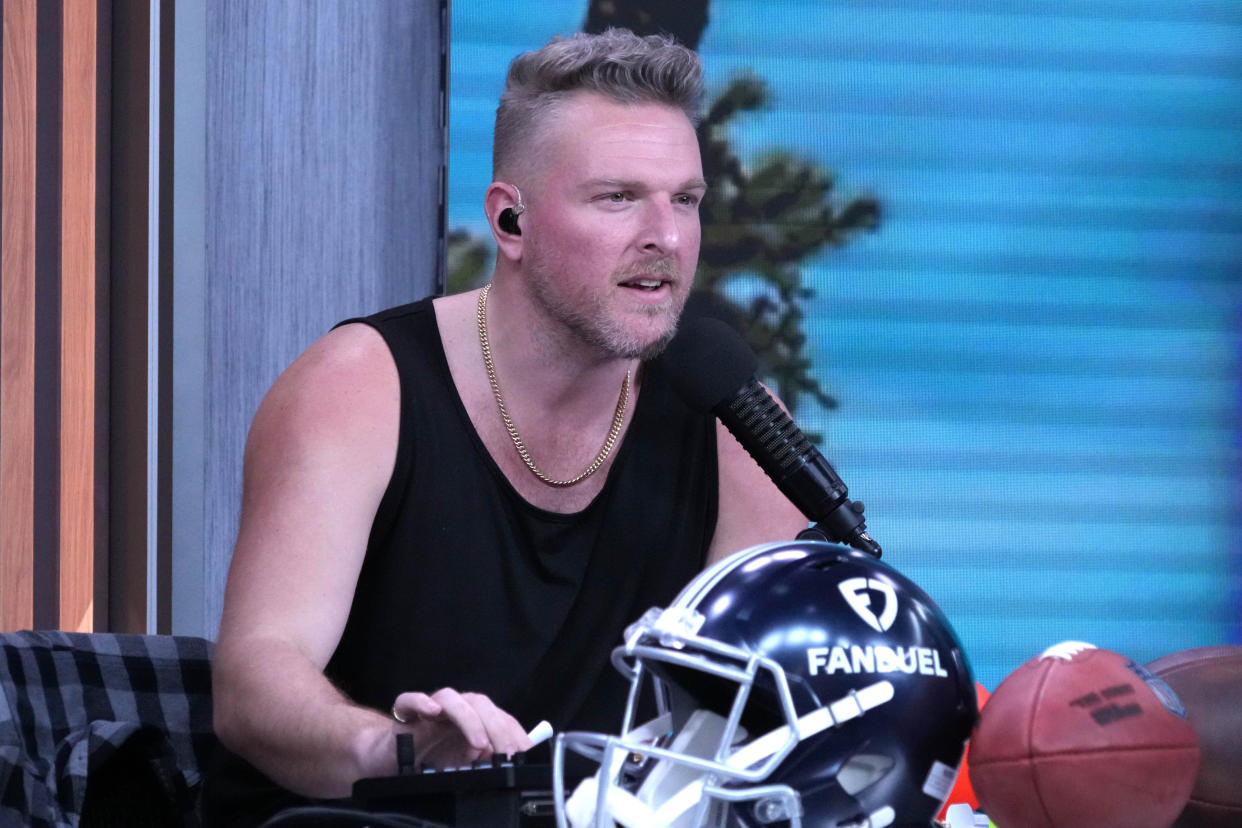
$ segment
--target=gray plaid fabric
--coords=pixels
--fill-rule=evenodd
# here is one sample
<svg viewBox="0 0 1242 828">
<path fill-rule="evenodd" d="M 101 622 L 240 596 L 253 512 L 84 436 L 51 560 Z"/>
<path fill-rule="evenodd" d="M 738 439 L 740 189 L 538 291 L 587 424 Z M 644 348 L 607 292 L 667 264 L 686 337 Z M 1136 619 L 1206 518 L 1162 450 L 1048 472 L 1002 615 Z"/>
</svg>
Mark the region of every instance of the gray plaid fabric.
<svg viewBox="0 0 1242 828">
<path fill-rule="evenodd" d="M 210 692 L 211 643 L 200 638 L 99 633 L 27 632 L 0 633 L 0 826 L 78 826 L 90 774 L 137 733 L 156 740 L 166 761 L 159 775 L 187 797 L 198 787 L 201 769 L 214 745 Z"/>
</svg>

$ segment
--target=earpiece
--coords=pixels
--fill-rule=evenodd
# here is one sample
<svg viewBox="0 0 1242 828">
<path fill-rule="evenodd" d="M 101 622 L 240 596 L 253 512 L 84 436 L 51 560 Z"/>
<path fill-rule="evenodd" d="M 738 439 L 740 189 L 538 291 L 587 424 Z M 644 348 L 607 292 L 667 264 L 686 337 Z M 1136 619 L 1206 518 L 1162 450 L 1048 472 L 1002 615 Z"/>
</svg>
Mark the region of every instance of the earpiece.
<svg viewBox="0 0 1242 828">
<path fill-rule="evenodd" d="M 512 208 L 506 208 L 498 215 L 498 225 L 503 232 L 513 235 L 521 236 L 521 230 L 517 221 L 517 215 Z"/>
<path fill-rule="evenodd" d="M 519 236 L 522 234 L 519 226 L 517 222 L 517 217 L 526 211 L 526 206 L 523 201 L 520 189 L 515 185 L 511 185 L 517 194 L 517 203 L 512 207 L 503 209 L 498 217 L 498 224 L 501 230 L 506 233 Z"/>
</svg>

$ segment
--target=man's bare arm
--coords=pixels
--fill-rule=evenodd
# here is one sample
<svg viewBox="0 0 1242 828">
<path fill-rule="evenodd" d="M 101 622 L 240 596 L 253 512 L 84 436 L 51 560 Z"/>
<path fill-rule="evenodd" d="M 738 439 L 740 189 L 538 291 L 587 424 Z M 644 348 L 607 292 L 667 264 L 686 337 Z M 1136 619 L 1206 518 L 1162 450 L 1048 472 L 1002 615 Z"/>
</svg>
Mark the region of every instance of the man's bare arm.
<svg viewBox="0 0 1242 828">
<path fill-rule="evenodd" d="M 449 689 L 404 694 L 395 701 L 410 724 L 400 725 L 385 713 L 357 706 L 332 686 L 322 672 L 339 642 L 351 606 L 372 522 L 395 463 L 400 402 L 395 364 L 377 331 L 357 324 L 330 332 L 297 360 L 274 384 L 256 414 L 246 448 L 242 520 L 230 573 L 212 676 L 216 731 L 224 743 L 284 787 L 312 797 L 346 796 L 356 778 L 396 773 L 395 732 L 404 729 L 414 732 L 420 760 L 439 765 L 458 764 L 498 751 L 511 752 L 528 746 L 520 725 L 483 696 Z"/>
<path fill-rule="evenodd" d="M 396 449 L 400 397 L 395 366 L 378 333 L 363 326 L 348 326 L 327 334 L 289 367 L 266 395 L 253 421 L 246 448 L 241 526 L 231 565 L 212 675 L 216 730 L 223 742 L 285 787 L 312 796 L 346 795 L 354 778 L 382 771 L 382 752 L 391 751 L 393 721 L 349 702 L 321 673 L 340 639 L 350 607 L 373 518 L 392 470 Z"/>
</svg>

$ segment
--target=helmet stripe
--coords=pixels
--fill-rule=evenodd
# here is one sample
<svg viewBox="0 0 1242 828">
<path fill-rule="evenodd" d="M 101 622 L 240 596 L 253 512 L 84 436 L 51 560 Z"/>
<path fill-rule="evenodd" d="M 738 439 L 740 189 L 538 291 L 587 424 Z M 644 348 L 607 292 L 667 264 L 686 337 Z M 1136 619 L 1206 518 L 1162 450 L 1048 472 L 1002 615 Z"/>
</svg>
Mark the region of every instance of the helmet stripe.
<svg viewBox="0 0 1242 828">
<path fill-rule="evenodd" d="M 726 576 L 742 565 L 776 548 L 789 546 L 788 540 L 762 544 L 738 551 L 722 559 L 703 571 L 690 582 L 670 605 L 672 607 L 696 608 L 699 602 L 707 594 Z"/>
</svg>

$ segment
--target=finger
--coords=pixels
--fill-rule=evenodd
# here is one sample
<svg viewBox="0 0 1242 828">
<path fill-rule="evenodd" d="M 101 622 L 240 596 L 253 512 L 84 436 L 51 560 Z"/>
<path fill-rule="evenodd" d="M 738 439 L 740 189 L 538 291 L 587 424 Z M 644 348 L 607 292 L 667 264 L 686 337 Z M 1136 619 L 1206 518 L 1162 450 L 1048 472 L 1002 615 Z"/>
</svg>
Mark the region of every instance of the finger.
<svg viewBox="0 0 1242 828">
<path fill-rule="evenodd" d="M 394 718 L 407 723 L 419 718 L 432 718 L 442 715 L 442 706 L 425 693 L 417 692 L 407 692 L 399 695 L 395 701 L 392 708 Z"/>
<path fill-rule="evenodd" d="M 487 728 L 473 704 L 452 688 L 444 688 L 433 694 L 432 699 L 442 710 L 440 717 L 447 719 L 453 723 L 471 749 L 483 755 L 493 749 Z"/>
<path fill-rule="evenodd" d="M 474 709 L 487 733 L 488 740 L 494 752 L 508 755 L 529 749 L 533 743 L 523 727 L 514 717 L 494 704 L 489 697 L 479 694 L 464 694 L 464 698 Z"/>
</svg>

